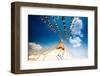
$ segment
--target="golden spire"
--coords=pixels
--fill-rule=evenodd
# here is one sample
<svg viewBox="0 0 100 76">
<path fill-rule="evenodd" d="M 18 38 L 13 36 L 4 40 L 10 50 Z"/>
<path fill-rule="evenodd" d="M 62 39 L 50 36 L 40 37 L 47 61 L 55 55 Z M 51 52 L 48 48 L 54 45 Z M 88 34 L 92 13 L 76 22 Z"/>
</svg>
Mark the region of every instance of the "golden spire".
<svg viewBox="0 0 100 76">
<path fill-rule="evenodd" d="M 60 40 L 58 44 L 57 49 L 61 49 L 64 50 L 64 47 L 63 40 Z"/>
</svg>

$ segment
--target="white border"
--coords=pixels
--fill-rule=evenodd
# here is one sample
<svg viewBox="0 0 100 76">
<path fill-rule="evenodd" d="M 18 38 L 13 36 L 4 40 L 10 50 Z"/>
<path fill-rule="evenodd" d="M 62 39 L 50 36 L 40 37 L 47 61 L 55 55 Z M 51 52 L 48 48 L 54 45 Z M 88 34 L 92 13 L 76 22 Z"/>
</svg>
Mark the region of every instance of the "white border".
<svg viewBox="0 0 100 76">
<path fill-rule="evenodd" d="M 21 44 L 20 47 L 21 47 L 20 50 L 20 68 L 21 70 L 30 69 L 36 69 L 49 68 L 64 67 L 83 66 L 94 65 L 94 11 L 82 10 L 65 9 L 61 9 L 49 8 L 33 7 L 21 7 L 20 10 L 21 23 L 19 24 L 21 25 L 20 28 L 20 41 L 21 39 L 20 44 Z M 28 14 L 39 15 L 56 15 L 60 16 L 58 15 L 63 16 L 79 16 L 88 17 L 88 58 L 86 59 L 78 59 L 63 61 L 56 61 L 50 62 L 51 61 L 46 61 L 40 62 L 42 61 L 37 61 L 29 62 L 27 59 L 28 55 L 27 57 L 28 53 Z"/>
</svg>

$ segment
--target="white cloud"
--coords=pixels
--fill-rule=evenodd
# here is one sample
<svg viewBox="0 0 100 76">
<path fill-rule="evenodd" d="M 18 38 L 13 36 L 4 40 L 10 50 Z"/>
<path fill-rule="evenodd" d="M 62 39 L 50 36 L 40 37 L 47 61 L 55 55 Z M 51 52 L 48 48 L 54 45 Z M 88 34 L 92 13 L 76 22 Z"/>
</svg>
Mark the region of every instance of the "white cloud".
<svg viewBox="0 0 100 76">
<path fill-rule="evenodd" d="M 42 49 L 44 48 L 40 45 L 35 43 L 30 42 L 29 44 L 28 42 L 28 51 L 29 55 L 37 55 L 43 52 Z"/>
<path fill-rule="evenodd" d="M 36 50 L 41 50 L 42 48 L 42 46 L 38 44 L 34 43 L 29 43 L 29 48 Z"/>
<path fill-rule="evenodd" d="M 71 36 L 69 40 L 70 42 L 73 46 L 73 47 L 77 47 L 81 46 L 81 39 L 78 37 L 73 38 L 72 40 Z"/>
<path fill-rule="evenodd" d="M 75 26 L 80 25 L 78 26 L 80 30 L 81 28 L 82 30 L 82 24 L 83 26 L 82 20 L 78 17 L 74 17 L 72 22 L 72 26 L 77 25 Z"/>
<path fill-rule="evenodd" d="M 78 17 L 74 17 L 72 21 L 72 23 L 70 27 L 71 31 L 73 35 L 79 35 L 80 37 L 81 31 L 83 24 L 82 20 Z"/>
</svg>

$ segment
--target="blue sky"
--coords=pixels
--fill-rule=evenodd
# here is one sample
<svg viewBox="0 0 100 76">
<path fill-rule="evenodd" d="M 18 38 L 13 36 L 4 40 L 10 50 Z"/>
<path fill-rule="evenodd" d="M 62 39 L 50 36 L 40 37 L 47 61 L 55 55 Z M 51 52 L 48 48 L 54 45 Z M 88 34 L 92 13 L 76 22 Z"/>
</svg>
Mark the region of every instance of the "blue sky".
<svg viewBox="0 0 100 76">
<path fill-rule="evenodd" d="M 54 31 L 51 31 L 53 30 L 49 27 L 47 23 L 45 23 L 40 19 L 44 16 L 36 15 L 28 15 L 28 42 L 33 42 L 41 45 L 45 47 L 46 46 L 50 46 L 56 44 L 58 44 L 59 39 L 58 34 L 59 33 L 54 33 Z M 82 47 L 87 47 L 88 45 L 88 31 L 87 33 L 88 29 L 87 26 L 88 28 L 88 18 L 86 17 L 78 17 L 82 20 L 83 26 L 83 27 L 81 31 L 83 35 L 84 36 L 79 38 L 82 40 L 81 44 L 82 42 Z M 63 27 L 64 29 L 63 24 L 61 18 L 61 16 L 54 16 L 55 19 L 56 17 L 57 23 L 61 31 L 62 35 L 62 39 L 64 39 L 64 31 Z M 74 16 L 65 16 L 65 18 L 67 29 L 71 28 L 70 27 L 70 24 L 73 17 Z M 70 47 L 73 45 L 71 44 L 70 43 L 68 39 L 66 40 L 64 40 L 65 45 L 68 45 Z M 48 18 L 49 18 L 51 23 L 53 23 L 53 21 L 52 16 L 48 16 Z"/>
</svg>

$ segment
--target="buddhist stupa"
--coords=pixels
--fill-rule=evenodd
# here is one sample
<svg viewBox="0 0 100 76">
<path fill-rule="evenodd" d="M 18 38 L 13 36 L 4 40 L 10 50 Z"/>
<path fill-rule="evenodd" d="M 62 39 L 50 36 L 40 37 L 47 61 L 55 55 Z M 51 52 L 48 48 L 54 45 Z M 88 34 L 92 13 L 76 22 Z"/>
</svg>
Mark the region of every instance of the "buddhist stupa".
<svg viewBox="0 0 100 76">
<path fill-rule="evenodd" d="M 39 51 L 42 52 L 38 54 L 38 53 L 36 50 L 37 54 L 34 54 L 29 56 L 29 60 L 39 61 L 43 60 L 41 61 L 50 60 L 65 60 L 70 58 L 70 56 L 69 51 L 67 47 L 65 49 L 64 45 L 63 40 L 61 40 L 57 43 L 59 44 L 55 47 L 56 46 L 45 49 L 41 50 L 44 52 Z M 30 50 L 31 50 L 31 49 L 30 48 Z M 34 49 L 34 51 L 35 51 L 35 50 Z"/>
</svg>

